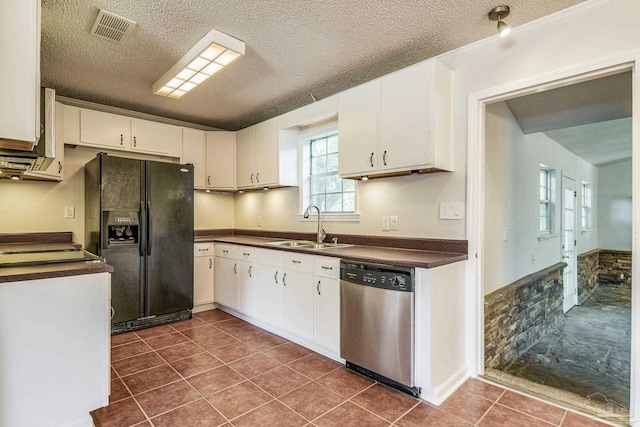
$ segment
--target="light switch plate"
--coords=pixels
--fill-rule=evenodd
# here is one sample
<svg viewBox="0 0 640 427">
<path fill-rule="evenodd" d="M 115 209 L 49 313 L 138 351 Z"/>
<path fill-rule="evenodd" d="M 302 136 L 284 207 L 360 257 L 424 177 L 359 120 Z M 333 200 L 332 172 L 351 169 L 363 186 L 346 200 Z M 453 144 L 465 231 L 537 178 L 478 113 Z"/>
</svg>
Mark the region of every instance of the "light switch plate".
<svg viewBox="0 0 640 427">
<path fill-rule="evenodd" d="M 383 216 L 382 219 L 382 231 L 390 231 L 390 220 L 389 216 Z"/>
<path fill-rule="evenodd" d="M 392 215 L 394 216 L 390 216 L 390 230 L 395 231 L 399 230 L 399 217 L 396 215 Z"/>
<path fill-rule="evenodd" d="M 464 207 L 463 203 L 459 202 L 444 202 L 440 204 L 439 219 L 446 220 L 460 220 L 464 218 Z"/>
<path fill-rule="evenodd" d="M 64 214 L 64 218 L 67 219 L 74 219 L 75 217 L 75 207 L 73 206 L 66 206 L 65 209 Z"/>
</svg>

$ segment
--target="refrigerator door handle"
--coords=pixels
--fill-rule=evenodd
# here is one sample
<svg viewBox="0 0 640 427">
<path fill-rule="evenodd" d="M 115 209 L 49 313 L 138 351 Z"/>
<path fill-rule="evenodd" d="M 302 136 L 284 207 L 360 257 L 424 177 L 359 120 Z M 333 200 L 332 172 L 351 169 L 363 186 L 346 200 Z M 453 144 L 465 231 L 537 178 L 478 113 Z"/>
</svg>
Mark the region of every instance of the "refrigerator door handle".
<svg viewBox="0 0 640 427">
<path fill-rule="evenodd" d="M 147 201 L 147 234 L 146 238 L 147 240 L 146 244 L 147 248 L 147 256 L 151 256 L 152 241 L 151 237 L 152 233 L 152 216 L 151 205 L 150 201 Z"/>
<path fill-rule="evenodd" d="M 144 202 L 140 200 L 140 209 L 138 213 L 138 225 L 139 223 L 141 227 L 142 225 L 142 219 L 144 215 Z M 138 246 L 139 244 L 139 253 L 142 258 L 145 255 L 144 251 L 145 247 L 144 243 L 140 240 Z M 140 230 L 140 233 L 139 240 L 142 236 L 142 230 Z"/>
</svg>

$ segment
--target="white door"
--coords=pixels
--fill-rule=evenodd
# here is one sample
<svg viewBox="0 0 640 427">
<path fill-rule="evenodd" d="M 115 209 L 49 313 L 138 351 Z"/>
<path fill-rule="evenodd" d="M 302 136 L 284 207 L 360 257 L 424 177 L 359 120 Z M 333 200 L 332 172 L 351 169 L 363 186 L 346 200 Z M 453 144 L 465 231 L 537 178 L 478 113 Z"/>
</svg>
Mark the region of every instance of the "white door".
<svg viewBox="0 0 640 427">
<path fill-rule="evenodd" d="M 563 303 L 563 311 L 566 312 L 577 304 L 577 278 L 576 273 L 577 267 L 576 240 L 575 234 L 576 214 L 576 198 L 575 181 L 563 175 L 562 184 L 562 228 L 563 232 L 562 239 L 562 249 L 563 261 L 567 263 L 567 267 L 564 268 L 563 281 L 564 296 Z"/>
<path fill-rule="evenodd" d="M 217 256 L 215 257 L 214 276 L 214 290 L 215 302 L 228 307 L 236 309 L 237 307 L 237 275 L 238 261 L 234 259 L 224 258 Z"/>
</svg>

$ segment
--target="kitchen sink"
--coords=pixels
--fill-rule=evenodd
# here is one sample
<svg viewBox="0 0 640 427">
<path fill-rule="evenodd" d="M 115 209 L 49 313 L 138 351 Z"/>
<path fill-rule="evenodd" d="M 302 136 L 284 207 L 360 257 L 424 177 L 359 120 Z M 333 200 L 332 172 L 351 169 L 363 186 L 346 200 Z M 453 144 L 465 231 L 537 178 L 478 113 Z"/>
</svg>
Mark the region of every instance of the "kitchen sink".
<svg viewBox="0 0 640 427">
<path fill-rule="evenodd" d="M 287 240 L 285 241 L 279 241 L 266 243 L 266 244 L 281 247 L 288 247 L 292 248 L 299 247 L 297 248 L 319 249 L 323 249 L 344 247 L 348 247 L 353 245 L 344 244 L 336 243 L 338 244 L 328 243 L 317 243 L 312 241 L 300 240 Z"/>
</svg>

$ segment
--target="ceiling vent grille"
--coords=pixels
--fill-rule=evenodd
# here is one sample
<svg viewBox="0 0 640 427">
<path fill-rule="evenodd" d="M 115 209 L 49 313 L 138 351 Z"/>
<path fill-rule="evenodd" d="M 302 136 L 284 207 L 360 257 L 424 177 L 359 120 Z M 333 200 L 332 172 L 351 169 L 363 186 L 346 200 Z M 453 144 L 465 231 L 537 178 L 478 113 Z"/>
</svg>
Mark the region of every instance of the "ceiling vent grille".
<svg viewBox="0 0 640 427">
<path fill-rule="evenodd" d="M 118 43 L 122 43 L 130 34 L 137 23 L 135 22 L 106 11 L 100 10 L 97 17 L 90 34 Z"/>
</svg>

